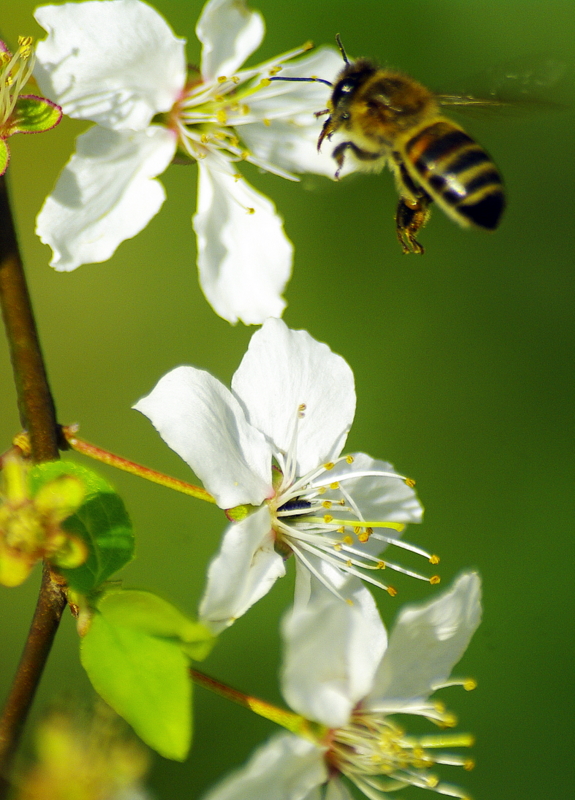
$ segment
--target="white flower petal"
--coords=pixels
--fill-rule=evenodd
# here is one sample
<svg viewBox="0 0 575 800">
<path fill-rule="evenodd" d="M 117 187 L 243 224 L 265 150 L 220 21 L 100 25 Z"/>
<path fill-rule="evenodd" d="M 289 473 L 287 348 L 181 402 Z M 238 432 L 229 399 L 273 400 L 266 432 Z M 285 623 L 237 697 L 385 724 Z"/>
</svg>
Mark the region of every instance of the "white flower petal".
<svg viewBox="0 0 575 800">
<path fill-rule="evenodd" d="M 162 377 L 150 394 L 138 401 L 133 407 L 149 418 L 164 440 L 195 472 L 221 508 L 230 508 L 245 503 L 257 505 L 273 493 L 271 486 L 271 455 L 269 447 L 259 432 L 249 424 L 239 404 L 228 389 L 207 372 L 187 366 L 180 366 Z"/>
<path fill-rule="evenodd" d="M 403 608 L 391 633 L 388 648 L 383 659 L 372 690 L 366 702 L 367 706 L 389 706 L 395 708 L 407 707 L 427 698 L 435 689 L 447 680 L 454 665 L 459 661 L 480 621 L 481 615 L 480 593 L 481 589 L 479 576 L 475 573 L 463 573 L 451 588 L 436 599 L 424 604 L 414 604 Z"/>
<path fill-rule="evenodd" d="M 225 779 L 205 796 L 203 800 L 312 800 L 314 788 L 324 783 L 328 777 L 323 758 L 323 751 L 312 743 L 291 734 L 284 733 L 274 737 L 258 749 L 253 754 L 247 764 Z"/>
<path fill-rule="evenodd" d="M 346 725 L 357 702 L 369 692 L 387 643 L 386 632 L 372 596 L 358 578 L 347 578 L 340 572 L 314 556 L 307 554 L 309 560 L 349 603 L 343 602 L 297 561 L 296 595 L 293 609 L 283 620 L 284 656 L 282 678 L 283 693 L 289 705 L 304 716 L 334 728 Z"/>
<path fill-rule="evenodd" d="M 295 120 L 272 120 L 269 126 L 262 123 L 249 124 L 238 127 L 238 131 L 249 150 L 256 158 L 282 169 L 300 173 L 306 172 L 323 175 L 333 179 L 337 168 L 328 147 L 318 153 L 317 142 L 321 129 L 321 124 L 314 120 L 304 125 Z"/>
<path fill-rule="evenodd" d="M 336 457 L 342 448 L 354 417 L 355 397 L 353 373 L 343 358 L 333 353 L 327 345 L 316 341 L 305 331 L 290 330 L 281 320 L 270 319 L 253 335 L 246 353 L 232 380 L 232 390 L 243 405 L 249 421 L 273 442 L 274 450 L 287 452 L 292 444 L 298 409 L 302 404 L 306 406 L 303 418 L 298 420 L 297 439 L 297 475 L 303 475 L 313 468 Z"/>
<path fill-rule="evenodd" d="M 280 317 L 286 304 L 281 295 L 291 273 L 293 247 L 284 233 L 282 222 L 270 200 L 258 192 L 243 179 L 236 179 L 231 164 L 212 154 L 198 162 L 199 172 L 197 213 L 192 220 L 198 241 L 198 264 L 201 286 L 210 304 L 220 316 L 232 323 L 240 320 L 247 324 L 260 324 L 270 316 Z"/>
<path fill-rule="evenodd" d="M 38 216 L 36 231 L 42 242 L 51 246 L 54 255 L 50 265 L 61 271 L 70 271 L 82 264 L 106 261 L 110 258 L 121 242 L 138 234 L 159 210 L 165 198 L 164 188 L 154 178 L 165 170 L 173 157 L 177 142 L 173 134 L 165 128 L 154 126 L 139 132 L 117 132 L 95 126 L 77 138 L 77 150 L 62 172 L 52 193 L 46 200 Z"/>
<path fill-rule="evenodd" d="M 37 44 L 35 76 L 44 94 L 62 106 L 65 114 L 80 119 L 89 119 L 109 128 L 140 130 L 148 125 L 155 114 L 169 110 L 177 99 L 184 86 L 186 75 L 185 40 L 176 37 L 167 23 L 155 9 L 139 0 L 113 0 L 109 2 L 96 1 L 37 7 L 34 16 L 49 36 Z"/>
<path fill-rule="evenodd" d="M 274 550 L 274 539 L 268 506 L 264 506 L 240 522 L 230 524 L 225 533 L 219 550 L 208 568 L 207 585 L 199 610 L 200 620 L 216 634 L 230 625 L 268 592 L 277 579 L 285 575 L 284 559 Z"/>
<path fill-rule="evenodd" d="M 263 18 L 260 13 L 249 9 L 244 0 L 208 0 L 196 25 L 196 34 L 202 45 L 201 73 L 204 80 L 209 80 L 224 75 L 231 77 L 251 54 L 257 49 L 263 40 L 265 29 Z"/>
</svg>

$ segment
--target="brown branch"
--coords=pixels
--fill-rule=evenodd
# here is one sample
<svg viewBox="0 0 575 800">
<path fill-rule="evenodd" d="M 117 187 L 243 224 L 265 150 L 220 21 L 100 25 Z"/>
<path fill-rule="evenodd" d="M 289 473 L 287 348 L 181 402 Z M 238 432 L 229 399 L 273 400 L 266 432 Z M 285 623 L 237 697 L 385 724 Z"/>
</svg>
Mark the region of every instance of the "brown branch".
<svg viewBox="0 0 575 800">
<path fill-rule="evenodd" d="M 42 580 L 39 597 L 29 632 L 11 690 L 0 719 L 0 797 L 4 797 L 9 788 L 9 769 L 18 746 L 26 719 L 32 703 L 66 604 L 66 599 L 61 586 L 52 576 L 49 567 L 45 564 L 43 568 Z"/>
<path fill-rule="evenodd" d="M 21 424 L 29 432 L 33 461 L 40 462 L 58 459 L 58 430 L 54 405 L 48 382 L 29 295 L 18 247 L 9 200 L 5 176 L 0 176 L 0 302 L 9 345 L 17 392 Z"/>
<path fill-rule="evenodd" d="M 48 383 L 30 299 L 18 247 L 5 178 L 0 178 L 0 303 L 10 349 L 22 425 L 29 433 L 32 458 L 36 463 L 58 459 L 58 430 L 54 404 Z M 0 800 L 9 792 L 13 759 L 18 747 L 22 731 L 53 642 L 66 601 L 62 587 L 53 580 L 48 567 L 45 565 L 38 602 L 24 650 L 0 720 Z"/>
</svg>

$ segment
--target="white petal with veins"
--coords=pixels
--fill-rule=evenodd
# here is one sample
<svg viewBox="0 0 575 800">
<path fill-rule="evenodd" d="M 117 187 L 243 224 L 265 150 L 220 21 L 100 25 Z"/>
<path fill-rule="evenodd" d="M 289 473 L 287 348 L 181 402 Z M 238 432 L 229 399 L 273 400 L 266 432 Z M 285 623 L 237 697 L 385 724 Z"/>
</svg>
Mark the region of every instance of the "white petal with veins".
<svg viewBox="0 0 575 800">
<path fill-rule="evenodd" d="M 118 132 L 95 126 L 77 138 L 77 149 L 61 174 L 53 191 L 46 200 L 37 218 L 36 231 L 42 242 L 51 246 L 53 255 L 50 265 L 61 271 L 71 271 L 82 264 L 106 261 L 110 258 L 121 242 L 138 234 L 159 210 L 165 199 L 164 187 L 154 178 L 165 170 L 172 159 L 176 148 L 176 140 L 171 131 L 159 126 L 151 126 L 144 131 L 134 132 L 130 131 Z"/>
<path fill-rule="evenodd" d="M 91 120 L 107 128 L 141 130 L 149 124 L 156 113 L 170 110 L 183 88 L 186 79 L 185 40 L 177 37 L 160 14 L 150 6 L 137 0 L 113 0 L 109 2 L 82 2 L 38 7 L 33 15 L 50 36 L 39 42 L 36 49 L 37 61 L 34 73 L 43 93 L 63 107 L 64 113 L 75 118 Z"/>
</svg>

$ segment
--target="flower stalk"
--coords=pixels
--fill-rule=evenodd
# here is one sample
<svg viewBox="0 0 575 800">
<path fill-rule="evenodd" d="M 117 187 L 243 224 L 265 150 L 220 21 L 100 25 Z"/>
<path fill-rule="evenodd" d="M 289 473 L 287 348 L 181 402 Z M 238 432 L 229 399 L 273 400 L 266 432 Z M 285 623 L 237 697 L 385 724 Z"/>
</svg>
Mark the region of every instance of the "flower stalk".
<svg viewBox="0 0 575 800">
<path fill-rule="evenodd" d="M 169 476 L 136 463 L 98 447 L 76 436 L 76 426 L 62 427 L 63 436 L 72 449 L 96 460 L 150 481 L 207 502 L 216 503 L 215 498 L 203 488 Z"/>
</svg>

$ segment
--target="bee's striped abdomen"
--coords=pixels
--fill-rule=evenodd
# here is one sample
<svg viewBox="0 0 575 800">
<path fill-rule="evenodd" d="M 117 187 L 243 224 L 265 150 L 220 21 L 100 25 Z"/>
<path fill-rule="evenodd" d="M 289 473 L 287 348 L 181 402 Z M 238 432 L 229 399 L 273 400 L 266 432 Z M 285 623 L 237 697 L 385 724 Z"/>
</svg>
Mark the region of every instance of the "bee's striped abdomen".
<svg viewBox="0 0 575 800">
<path fill-rule="evenodd" d="M 471 224 L 492 230 L 497 227 L 505 205 L 505 200 L 501 176 L 485 151 L 470 137 L 453 123 L 442 119 L 423 128 L 404 143 L 406 161 L 420 183 L 449 214 L 465 226 Z"/>
</svg>

